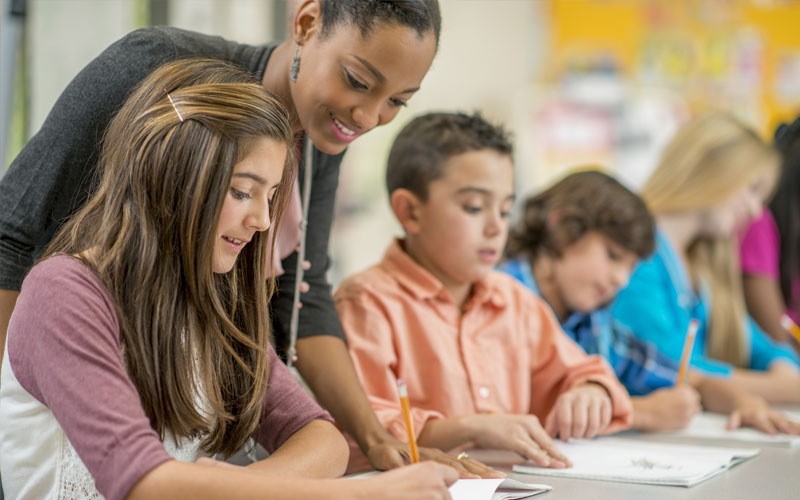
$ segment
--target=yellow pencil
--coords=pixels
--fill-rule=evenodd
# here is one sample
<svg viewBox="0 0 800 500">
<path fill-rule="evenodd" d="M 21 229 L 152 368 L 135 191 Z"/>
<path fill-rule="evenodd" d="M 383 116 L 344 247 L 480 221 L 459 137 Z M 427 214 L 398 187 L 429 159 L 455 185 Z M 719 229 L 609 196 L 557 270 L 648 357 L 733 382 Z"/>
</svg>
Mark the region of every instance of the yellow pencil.
<svg viewBox="0 0 800 500">
<path fill-rule="evenodd" d="M 677 385 L 678 386 L 682 385 L 685 381 L 689 363 L 693 348 L 695 338 L 699 325 L 699 321 L 693 318 L 690 322 L 687 330 L 685 342 L 681 359 L 678 376 Z"/>
<path fill-rule="evenodd" d="M 398 380 L 397 385 L 405 424 L 408 436 L 408 440 L 410 448 L 412 463 L 419 463 L 419 457 L 413 425 L 411 417 L 411 410 L 408 398 L 407 386 L 402 380 Z"/>
<path fill-rule="evenodd" d="M 787 332 L 791 334 L 798 343 L 800 343 L 800 327 L 795 323 L 791 319 L 788 315 L 784 314 L 781 317 L 781 325 Z"/>
</svg>

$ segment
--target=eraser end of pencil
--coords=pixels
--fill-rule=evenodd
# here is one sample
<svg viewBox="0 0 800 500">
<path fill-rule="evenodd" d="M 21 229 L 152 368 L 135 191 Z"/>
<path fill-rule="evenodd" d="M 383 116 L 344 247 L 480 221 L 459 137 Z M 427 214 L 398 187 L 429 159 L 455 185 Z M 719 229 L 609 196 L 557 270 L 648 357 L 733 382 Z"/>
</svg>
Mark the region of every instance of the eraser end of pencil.
<svg viewBox="0 0 800 500">
<path fill-rule="evenodd" d="M 398 379 L 397 382 L 397 386 L 399 393 L 400 397 L 407 397 L 407 388 L 406 384 L 401 380 L 403 379 Z"/>
</svg>

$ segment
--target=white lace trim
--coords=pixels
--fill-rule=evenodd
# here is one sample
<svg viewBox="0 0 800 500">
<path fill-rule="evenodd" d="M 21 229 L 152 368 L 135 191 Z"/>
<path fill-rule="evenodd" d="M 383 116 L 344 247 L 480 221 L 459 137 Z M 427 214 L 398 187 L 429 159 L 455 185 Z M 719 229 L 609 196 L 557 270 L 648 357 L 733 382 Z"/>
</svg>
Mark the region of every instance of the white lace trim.
<svg viewBox="0 0 800 500">
<path fill-rule="evenodd" d="M 100 500 L 105 499 L 96 489 L 94 480 L 74 448 L 65 436 L 64 431 L 59 431 L 59 455 L 56 467 L 56 500 Z M 181 462 L 194 462 L 202 455 L 200 448 L 200 439 L 191 440 L 185 439 L 178 439 L 179 443 L 168 434 L 162 444 L 171 457 Z"/>
</svg>

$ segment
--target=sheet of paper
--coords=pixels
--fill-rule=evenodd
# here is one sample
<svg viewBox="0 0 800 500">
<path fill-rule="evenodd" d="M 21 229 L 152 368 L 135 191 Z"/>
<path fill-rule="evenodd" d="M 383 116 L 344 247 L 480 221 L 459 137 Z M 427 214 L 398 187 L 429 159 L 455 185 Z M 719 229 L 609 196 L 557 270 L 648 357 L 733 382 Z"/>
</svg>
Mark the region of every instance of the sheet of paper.
<svg viewBox="0 0 800 500">
<path fill-rule="evenodd" d="M 565 469 L 553 469 L 541 468 L 532 463 L 513 466 L 514 472 L 551 476 L 590 479 L 607 481 L 682 486 L 692 486 L 713 476 L 742 461 L 760 454 L 758 449 L 738 449 L 676 445 L 615 438 L 601 438 L 559 444 L 559 448 L 573 463 L 573 467 Z"/>
<path fill-rule="evenodd" d="M 697 439 L 730 440 L 754 445 L 786 448 L 800 446 L 800 436 L 783 434 L 769 435 L 751 428 L 743 428 L 732 430 L 726 430 L 727 415 L 704 412 L 694 417 L 687 428 L 681 430 L 658 434 Z M 785 412 L 788 417 L 796 422 L 800 422 L 800 412 Z"/>
<path fill-rule="evenodd" d="M 525 499 L 552 489 L 550 486 L 541 484 L 530 484 L 506 478 L 508 479 L 460 479 L 450 486 L 449 491 L 453 500 L 512 500 Z"/>
</svg>

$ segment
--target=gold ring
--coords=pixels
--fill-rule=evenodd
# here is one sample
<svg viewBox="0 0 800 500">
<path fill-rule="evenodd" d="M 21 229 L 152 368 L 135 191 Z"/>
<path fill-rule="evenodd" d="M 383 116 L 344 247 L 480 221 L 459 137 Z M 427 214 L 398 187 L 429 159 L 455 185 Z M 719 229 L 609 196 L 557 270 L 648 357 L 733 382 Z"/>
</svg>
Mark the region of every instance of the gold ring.
<svg viewBox="0 0 800 500">
<path fill-rule="evenodd" d="M 469 458 L 469 456 L 466 452 L 462 452 L 458 454 L 456 458 L 460 461 L 466 458 Z"/>
</svg>

